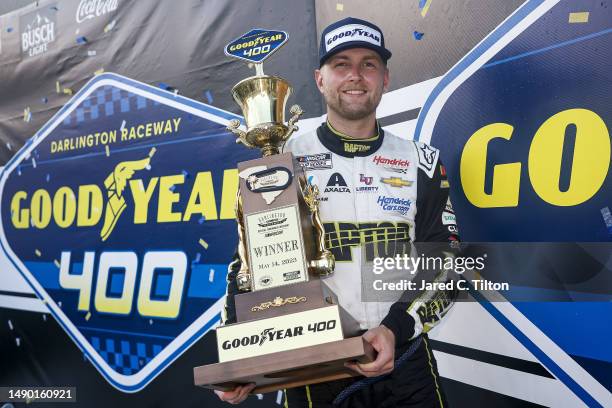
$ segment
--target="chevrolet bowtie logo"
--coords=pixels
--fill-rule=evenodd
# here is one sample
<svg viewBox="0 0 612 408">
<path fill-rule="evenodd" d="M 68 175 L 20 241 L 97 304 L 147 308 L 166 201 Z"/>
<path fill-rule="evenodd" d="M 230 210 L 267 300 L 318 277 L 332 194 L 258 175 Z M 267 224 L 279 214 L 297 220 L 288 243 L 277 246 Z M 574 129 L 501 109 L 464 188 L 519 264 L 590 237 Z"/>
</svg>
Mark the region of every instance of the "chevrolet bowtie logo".
<svg viewBox="0 0 612 408">
<path fill-rule="evenodd" d="M 394 187 L 401 187 L 410 186 L 414 183 L 412 181 L 404 180 L 403 178 L 395 177 L 391 177 L 387 178 L 381 178 L 381 182 L 388 184 Z"/>
<path fill-rule="evenodd" d="M 117 222 L 120 216 L 127 206 L 125 200 L 122 194 L 127 184 L 127 181 L 134 175 L 135 171 L 145 169 L 149 164 L 152 157 L 155 152 L 155 148 L 153 148 L 145 159 L 134 161 L 125 161 L 118 164 L 113 171 L 104 182 L 107 192 L 108 199 L 105 210 L 105 220 L 100 235 L 103 242 L 109 237 Z"/>
</svg>

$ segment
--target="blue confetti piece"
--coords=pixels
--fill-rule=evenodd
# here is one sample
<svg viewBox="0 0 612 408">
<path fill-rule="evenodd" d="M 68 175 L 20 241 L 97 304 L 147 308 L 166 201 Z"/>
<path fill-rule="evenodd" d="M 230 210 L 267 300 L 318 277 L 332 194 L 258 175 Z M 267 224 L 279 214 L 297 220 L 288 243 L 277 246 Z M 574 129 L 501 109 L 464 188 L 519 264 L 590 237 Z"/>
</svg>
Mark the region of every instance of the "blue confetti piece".
<svg viewBox="0 0 612 408">
<path fill-rule="evenodd" d="M 6 31 L 8 32 L 6 33 L 10 33 L 14 30 L 13 29 L 12 27 L 8 27 Z"/>
<path fill-rule="evenodd" d="M 198 221 L 198 222 L 201 226 L 206 220 L 207 219 L 203 216 L 202 215 Z"/>
<path fill-rule="evenodd" d="M 419 9 L 423 8 L 427 2 L 427 0 L 419 0 Z"/>
<path fill-rule="evenodd" d="M 201 257 L 201 253 L 197 252 L 199 253 L 196 253 L 196 256 L 194 260 L 194 263 L 196 263 L 200 262 Z"/>
<path fill-rule="evenodd" d="M 50 180 L 50 174 L 46 174 L 46 182 L 49 182 Z"/>
<path fill-rule="evenodd" d="M 604 222 L 606 225 L 609 234 L 612 235 L 612 214 L 609 208 L 610 207 L 605 207 L 600 210 L 600 211 L 602 215 Z"/>
<path fill-rule="evenodd" d="M 77 44 L 82 44 L 87 43 L 88 40 L 87 39 L 85 36 L 81 36 L 76 39 Z"/>
<path fill-rule="evenodd" d="M 170 191 L 173 192 L 175 191 L 176 187 L 175 185 L 171 185 L 169 188 Z"/>
<path fill-rule="evenodd" d="M 165 90 L 172 90 L 172 89 L 168 84 L 161 82 L 159 84 L 158 82 L 158 87 Z"/>
<path fill-rule="evenodd" d="M 185 170 L 181 170 L 181 172 L 185 178 L 186 179 L 190 178 L 190 176 L 189 172 Z"/>
<path fill-rule="evenodd" d="M 424 33 L 416 31 L 415 32 L 414 30 L 413 35 L 416 41 L 417 40 L 421 40 L 424 35 Z"/>
<path fill-rule="evenodd" d="M 41 100 L 45 105 L 48 101 L 48 98 L 46 97 L 42 97 Z"/>
<path fill-rule="evenodd" d="M 210 105 L 213 101 L 213 97 L 212 94 L 210 90 L 206 90 L 204 94 L 204 95 Z"/>
</svg>

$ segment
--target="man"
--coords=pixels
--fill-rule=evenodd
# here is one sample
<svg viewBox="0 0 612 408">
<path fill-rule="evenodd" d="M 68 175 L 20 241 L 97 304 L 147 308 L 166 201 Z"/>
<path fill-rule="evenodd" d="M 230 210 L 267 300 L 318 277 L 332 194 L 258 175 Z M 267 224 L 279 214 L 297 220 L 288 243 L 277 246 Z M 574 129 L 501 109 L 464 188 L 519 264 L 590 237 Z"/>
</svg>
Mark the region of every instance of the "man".
<svg viewBox="0 0 612 408">
<path fill-rule="evenodd" d="M 363 336 L 378 353 L 375 361 L 367 364 L 349 363 L 348 367 L 367 378 L 359 377 L 286 390 L 286 407 L 405 407 L 440 407 L 446 405 L 432 351 L 425 334 L 449 309 L 455 292 L 421 292 L 411 298 L 394 302 L 363 302 L 361 298 L 362 267 L 367 274 L 367 266 L 374 256 L 393 256 L 403 242 L 453 242 L 459 240 L 448 195 L 448 182 L 444 168 L 439 160 L 439 151 L 424 144 L 403 139 L 382 130 L 376 119 L 376 109 L 389 83 L 389 72 L 386 64 L 392 53 L 385 48 L 383 34 L 378 27 L 364 20 L 346 18 L 327 27 L 322 33 L 319 55 L 321 68 L 315 71 L 315 81 L 327 104 L 327 122 L 313 132 L 295 136 L 284 147 L 300 159 L 310 183 L 318 185 L 321 192 L 320 210 L 326 233 L 326 244 L 337 260 L 335 273 L 324 281 L 338 296 L 340 304 L 358 321 L 365 332 Z M 235 276 L 239 267 L 236 257 L 228 274 L 228 299 L 226 309 L 226 322 L 236 321 L 232 298 L 237 292 Z M 222 400 L 232 403 L 242 402 L 255 385 L 249 383 L 230 392 L 216 392 Z M 446 271 L 440 271 L 434 280 L 447 280 Z"/>
</svg>

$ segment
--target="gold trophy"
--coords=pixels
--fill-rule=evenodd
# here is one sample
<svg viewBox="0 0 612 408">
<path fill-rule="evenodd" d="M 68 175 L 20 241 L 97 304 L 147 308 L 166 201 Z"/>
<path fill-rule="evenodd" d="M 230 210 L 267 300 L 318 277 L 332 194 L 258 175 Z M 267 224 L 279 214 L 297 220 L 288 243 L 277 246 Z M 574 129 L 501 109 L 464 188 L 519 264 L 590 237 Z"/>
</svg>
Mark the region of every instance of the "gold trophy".
<svg viewBox="0 0 612 408">
<path fill-rule="evenodd" d="M 263 158 L 238 163 L 239 181 L 236 209 L 241 267 L 236 278 L 240 293 L 234 297 L 237 323 L 221 326 L 216 329 L 219 363 L 194 368 L 195 385 L 229 391 L 238 384 L 256 382 L 254 393 L 258 393 L 353 376 L 354 372 L 344 367 L 344 362 L 349 360 L 372 361 L 375 356 L 371 346 L 356 335 L 360 331 L 357 322 L 338 305 L 337 298 L 321 278 L 333 273 L 335 263 L 333 255 L 325 248 L 324 231 L 318 208 L 319 192 L 317 187 L 307 183 L 302 169 L 291 153 L 280 153 L 280 146 L 298 129 L 295 123 L 304 112 L 297 104 L 290 108 L 291 117 L 285 124 L 285 108 L 292 89 L 287 81 L 279 77 L 264 75 L 262 62 L 287 41 L 287 33 L 270 30 L 252 30 L 226 46 L 225 54 L 254 63 L 257 75 L 242 80 L 232 88 L 232 95 L 242 110 L 246 126 L 242 130 L 240 120 L 232 120 L 227 128 L 237 136 L 237 142 L 262 151 Z"/>
</svg>

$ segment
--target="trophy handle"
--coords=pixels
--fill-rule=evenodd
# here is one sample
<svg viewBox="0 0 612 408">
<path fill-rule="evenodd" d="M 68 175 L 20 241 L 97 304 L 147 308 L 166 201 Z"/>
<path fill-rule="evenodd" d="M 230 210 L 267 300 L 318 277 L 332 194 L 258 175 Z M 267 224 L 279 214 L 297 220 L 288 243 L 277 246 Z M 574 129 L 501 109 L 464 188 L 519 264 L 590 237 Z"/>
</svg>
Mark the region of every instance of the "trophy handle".
<svg viewBox="0 0 612 408">
<path fill-rule="evenodd" d="M 248 261 L 245 241 L 246 237 L 243 215 L 242 201 L 239 187 L 237 192 L 235 208 L 235 214 L 237 222 L 238 238 L 238 254 L 241 264 L 240 270 L 237 272 L 236 280 L 239 291 L 243 292 L 252 290 L 252 281 L 250 271 L 248 265 Z"/>
<path fill-rule="evenodd" d="M 303 115 L 304 111 L 299 105 L 295 104 L 290 108 L 290 112 L 292 115 L 287 124 L 287 130 L 284 136 L 283 135 L 283 140 L 287 140 L 293 133 L 300 129 L 295 124 L 299 119 L 301 115 Z"/>
<path fill-rule="evenodd" d="M 309 262 L 309 268 L 319 276 L 327 276 L 333 273 L 335 266 L 335 259 L 333 255 L 325 246 L 325 233 L 323 224 L 320 217 L 319 208 L 319 191 L 318 187 L 307 183 L 304 177 L 299 177 L 303 197 L 310 211 L 312 224 L 316 232 L 315 239 L 317 248 L 315 258 Z"/>
<path fill-rule="evenodd" d="M 248 143 L 246 138 L 247 134 L 247 133 L 239 129 L 240 123 L 241 122 L 237 119 L 233 119 L 227 124 L 229 125 L 225 128 L 234 134 L 237 138 L 235 143 L 241 143 L 245 145 L 246 147 L 251 148 L 256 147 L 249 143 Z"/>
</svg>

